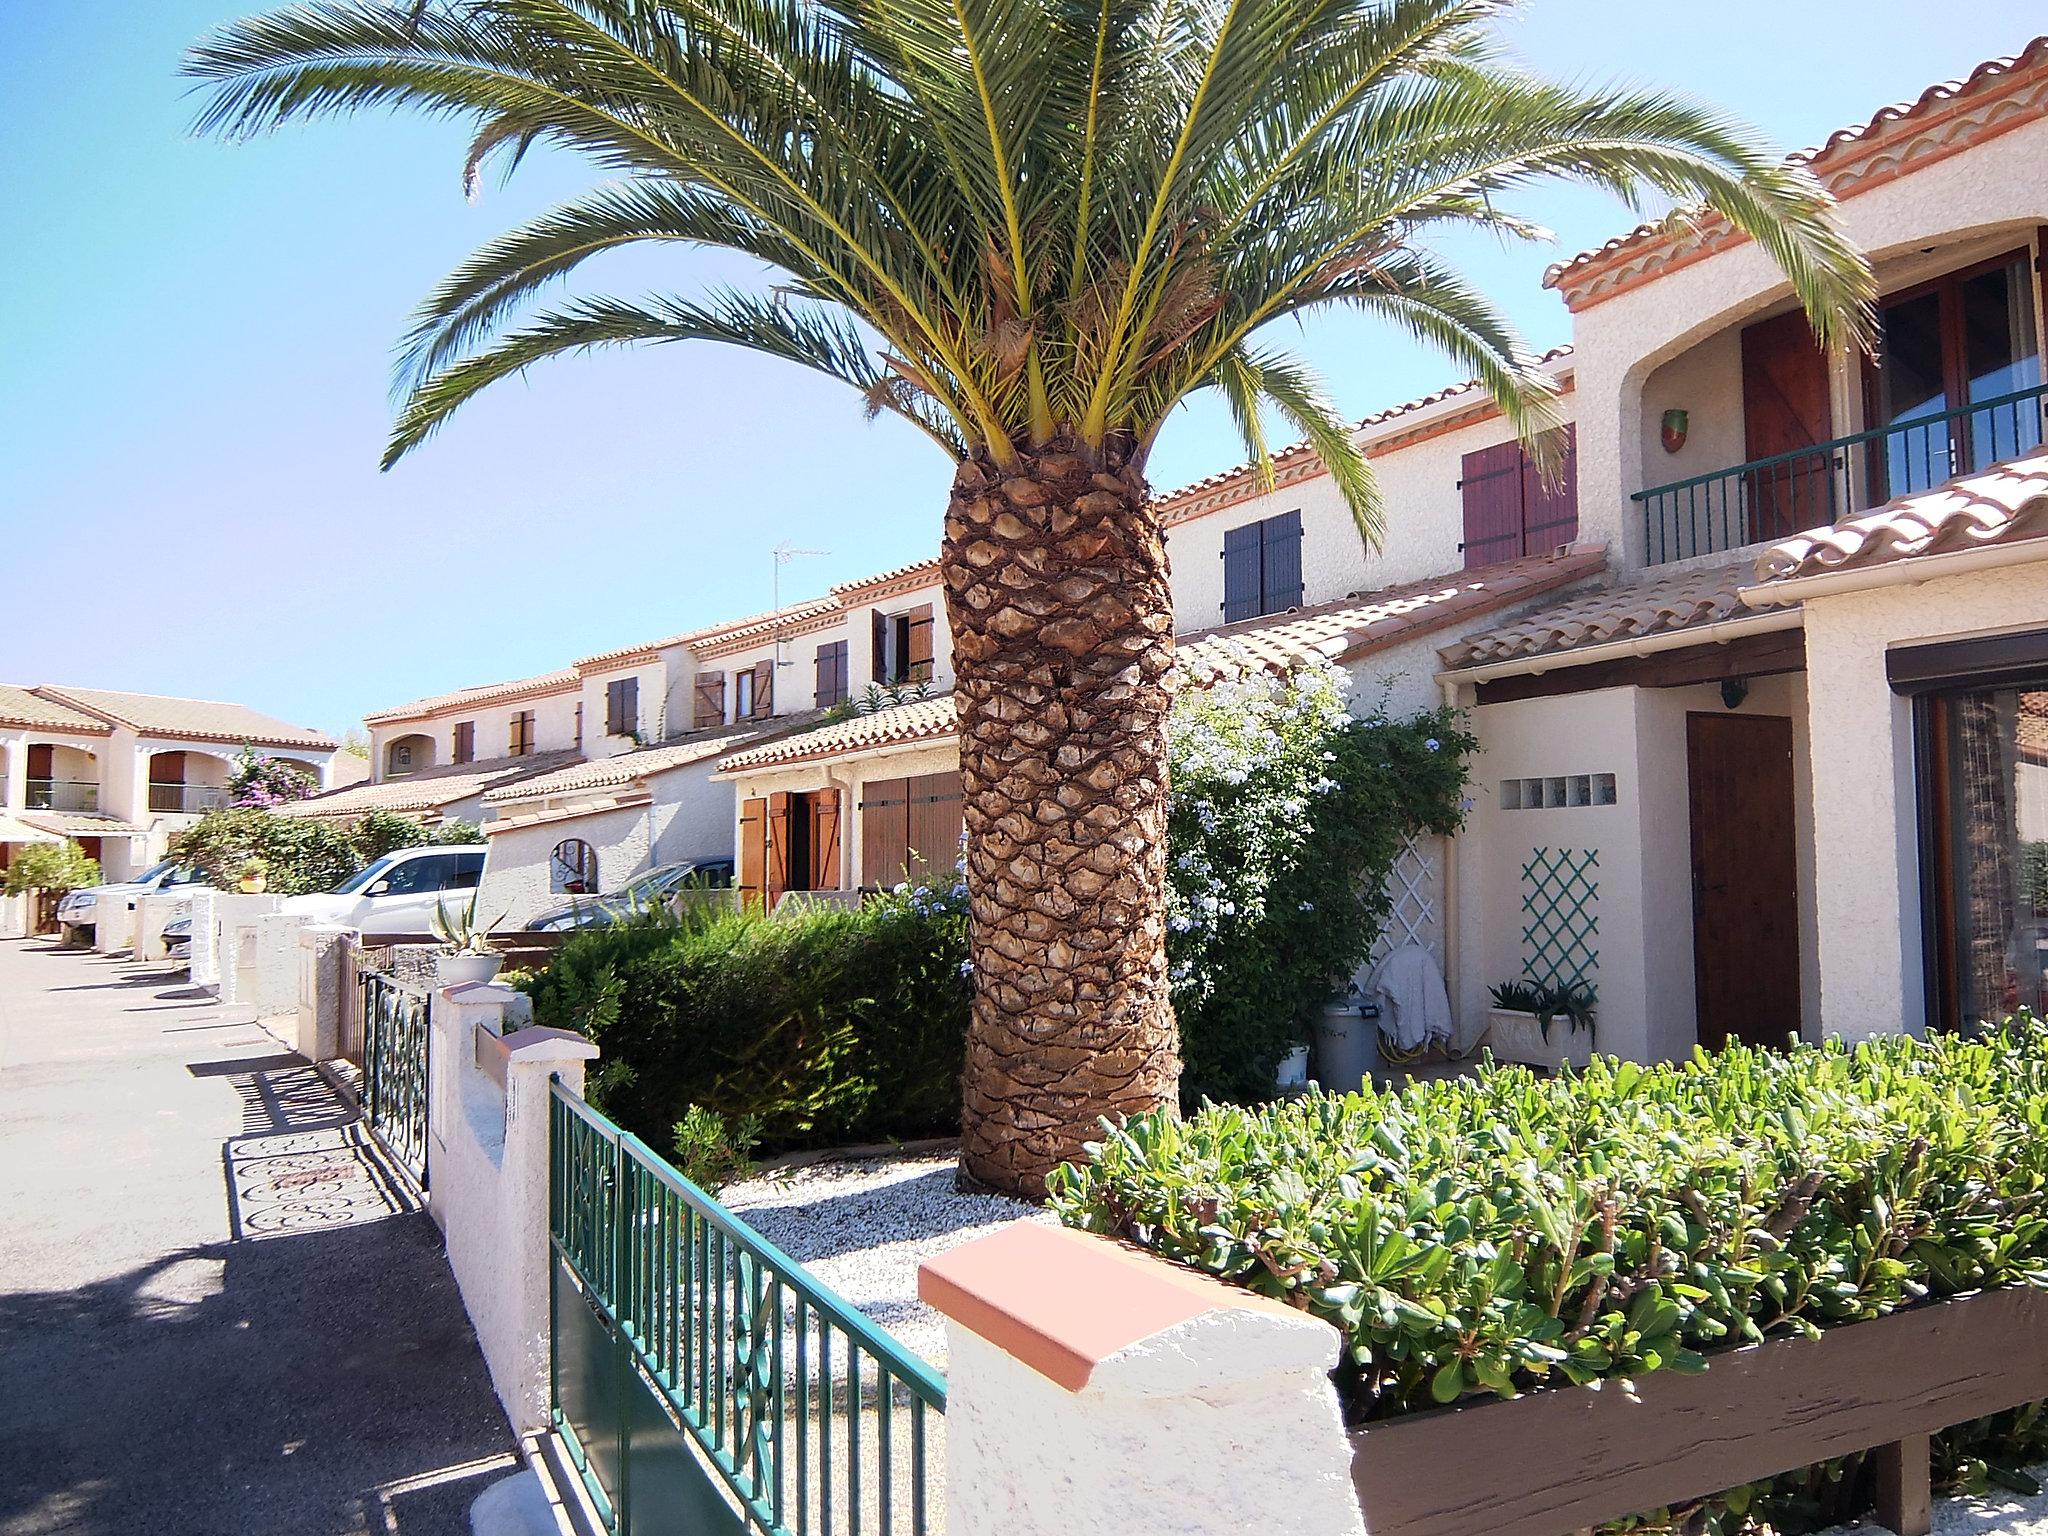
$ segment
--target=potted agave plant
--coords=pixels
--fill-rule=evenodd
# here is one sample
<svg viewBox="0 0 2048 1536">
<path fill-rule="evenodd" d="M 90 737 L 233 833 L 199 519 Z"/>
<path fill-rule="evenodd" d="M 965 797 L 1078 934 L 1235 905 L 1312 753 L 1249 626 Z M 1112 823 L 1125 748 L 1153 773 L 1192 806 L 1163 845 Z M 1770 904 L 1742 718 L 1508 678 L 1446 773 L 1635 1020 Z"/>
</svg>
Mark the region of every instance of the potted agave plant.
<svg viewBox="0 0 2048 1536">
<path fill-rule="evenodd" d="M 1490 1042 L 1494 1055 L 1502 1060 L 1555 1070 L 1567 1065 L 1583 1067 L 1589 1063 L 1593 1049 L 1596 994 L 1591 984 L 1578 980 L 1553 984 L 1519 980 L 1491 987 Z"/>
<path fill-rule="evenodd" d="M 478 923 L 478 892 L 473 890 L 467 902 L 451 912 L 445 900 L 437 902 L 433 925 L 436 936 L 442 940 L 445 950 L 436 960 L 436 978 L 443 987 L 492 980 L 503 964 L 503 956 L 493 952 L 489 946 L 490 932 L 496 923 Z"/>
</svg>

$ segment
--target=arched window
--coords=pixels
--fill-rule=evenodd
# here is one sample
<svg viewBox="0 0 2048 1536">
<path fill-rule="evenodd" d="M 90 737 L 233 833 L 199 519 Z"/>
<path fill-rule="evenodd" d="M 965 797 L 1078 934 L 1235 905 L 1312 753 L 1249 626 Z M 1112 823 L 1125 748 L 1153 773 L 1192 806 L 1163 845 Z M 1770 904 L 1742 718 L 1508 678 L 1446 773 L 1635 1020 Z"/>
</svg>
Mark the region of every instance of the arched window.
<svg viewBox="0 0 2048 1536">
<path fill-rule="evenodd" d="M 551 891 L 558 894 L 591 895 L 599 893 L 599 866 L 595 849 L 584 840 L 571 838 L 563 841 L 554 848 L 550 860 L 550 875 Z"/>
</svg>

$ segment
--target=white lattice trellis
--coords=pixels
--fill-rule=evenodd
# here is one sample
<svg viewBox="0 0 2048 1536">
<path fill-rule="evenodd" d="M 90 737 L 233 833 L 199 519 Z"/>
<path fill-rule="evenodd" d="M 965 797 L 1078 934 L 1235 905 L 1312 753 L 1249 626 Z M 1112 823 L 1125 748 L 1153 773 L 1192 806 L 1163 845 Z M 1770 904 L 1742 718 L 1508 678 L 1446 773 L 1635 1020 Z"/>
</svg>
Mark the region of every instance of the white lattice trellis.
<svg viewBox="0 0 2048 1536">
<path fill-rule="evenodd" d="M 1393 903 L 1385 929 L 1372 951 L 1369 963 L 1374 963 L 1396 946 L 1412 941 L 1422 944 L 1442 967 L 1444 963 L 1442 920 L 1442 839 L 1432 836 L 1410 840 L 1395 860 L 1386 884 Z"/>
</svg>

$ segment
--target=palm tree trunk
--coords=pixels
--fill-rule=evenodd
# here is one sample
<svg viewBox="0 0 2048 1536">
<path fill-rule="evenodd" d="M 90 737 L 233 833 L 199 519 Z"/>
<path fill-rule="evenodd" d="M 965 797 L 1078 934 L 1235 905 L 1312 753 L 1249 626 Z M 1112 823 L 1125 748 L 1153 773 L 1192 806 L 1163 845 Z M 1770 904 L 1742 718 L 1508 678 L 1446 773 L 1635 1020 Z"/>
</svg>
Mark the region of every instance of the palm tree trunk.
<svg viewBox="0 0 2048 1536">
<path fill-rule="evenodd" d="M 1147 1112 L 1175 1102 L 1180 1065 L 1165 959 L 1166 728 L 1173 672 L 1173 614 L 1165 550 L 1143 475 L 1120 445 L 1100 455 L 1057 443 L 1005 468 L 978 457 L 958 470 L 941 550 L 955 654 L 975 990 L 963 1081 L 962 1172 L 974 1182 L 1027 1195 L 1042 1195 L 1048 1174 L 1099 1133 L 1099 1119 Z"/>
</svg>

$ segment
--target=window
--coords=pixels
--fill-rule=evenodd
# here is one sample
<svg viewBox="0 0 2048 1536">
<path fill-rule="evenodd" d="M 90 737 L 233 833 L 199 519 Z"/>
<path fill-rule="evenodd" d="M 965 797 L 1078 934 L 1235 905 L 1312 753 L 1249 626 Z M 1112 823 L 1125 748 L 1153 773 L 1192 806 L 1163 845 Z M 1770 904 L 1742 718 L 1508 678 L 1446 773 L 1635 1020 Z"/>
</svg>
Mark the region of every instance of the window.
<svg viewBox="0 0 2048 1536">
<path fill-rule="evenodd" d="M 1222 557 L 1224 564 L 1223 622 L 1231 623 L 1300 606 L 1303 593 L 1300 512 L 1291 511 L 1225 531 Z"/>
<path fill-rule="evenodd" d="M 600 891 L 597 851 L 586 841 L 572 838 L 558 843 L 553 850 L 549 861 L 550 889 L 555 894 L 590 895 Z"/>
<path fill-rule="evenodd" d="M 472 762 L 475 758 L 475 723 L 466 721 L 455 724 L 453 731 L 452 761 L 459 764 Z"/>
<path fill-rule="evenodd" d="M 411 772 L 413 765 L 413 750 L 409 740 L 393 744 L 389 750 L 388 767 L 391 774 L 396 775 Z"/>
<path fill-rule="evenodd" d="M 816 676 L 815 707 L 826 708 L 845 701 L 849 695 L 848 664 L 848 643 L 840 640 L 821 645 L 816 650 Z"/>
<path fill-rule="evenodd" d="M 509 753 L 513 756 L 529 755 L 534 749 L 535 714 L 531 711 L 521 711 L 513 715 L 510 722 Z"/>
<path fill-rule="evenodd" d="M 755 674 L 751 668 L 733 673 L 734 693 L 734 720 L 750 718 L 754 713 L 754 688 Z"/>
<path fill-rule="evenodd" d="M 886 684 L 928 682 L 933 678 L 935 614 L 933 604 L 922 604 L 899 613 L 886 614 L 878 610 L 872 614 L 873 677 L 876 682 Z"/>
<path fill-rule="evenodd" d="M 1559 479 L 1547 484 L 1519 439 L 1463 455 L 1459 485 L 1463 504 L 1464 566 L 1468 569 L 1550 552 L 1577 537 L 1575 427 L 1561 427 Z"/>
<path fill-rule="evenodd" d="M 774 661 L 764 660 L 752 667 L 734 672 L 734 721 L 773 715 L 773 683 Z"/>
<path fill-rule="evenodd" d="M 606 706 L 606 731 L 608 735 L 624 736 L 637 734 L 639 723 L 638 698 L 638 677 L 634 676 L 612 681 L 607 685 Z"/>
<path fill-rule="evenodd" d="M 2031 400 L 2011 401 L 2013 394 L 2033 390 L 2043 381 L 2027 255 L 2018 251 L 1885 298 L 1880 305 L 1880 358 L 1866 373 L 1866 405 L 1873 427 L 1895 427 L 1925 420 L 1925 427 L 1889 433 L 1871 466 L 1875 500 L 1928 489 L 1957 474 L 1972 473 L 2030 450 L 2041 442 L 2041 413 Z"/>
<path fill-rule="evenodd" d="M 721 672 L 697 673 L 693 687 L 693 725 L 700 728 L 719 725 L 725 722 L 725 675 Z"/>
<path fill-rule="evenodd" d="M 1921 697 L 1917 714 L 1928 976 L 1932 1021 L 1944 1027 L 1968 1029 L 2021 1009 L 2048 1010 L 2043 951 L 2048 942 L 2048 670 L 2013 685 L 1944 687 Z"/>
<path fill-rule="evenodd" d="M 809 792 L 781 793 L 745 800 L 741 805 L 738 881 L 742 894 L 755 896 L 771 909 L 785 892 L 840 889 L 840 793 L 833 788 Z"/>
</svg>

